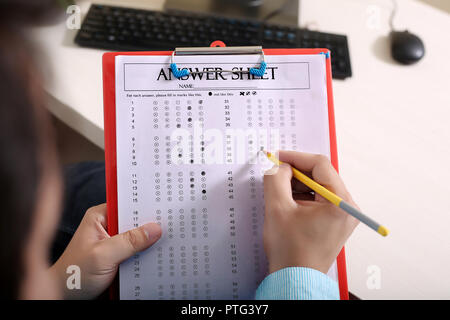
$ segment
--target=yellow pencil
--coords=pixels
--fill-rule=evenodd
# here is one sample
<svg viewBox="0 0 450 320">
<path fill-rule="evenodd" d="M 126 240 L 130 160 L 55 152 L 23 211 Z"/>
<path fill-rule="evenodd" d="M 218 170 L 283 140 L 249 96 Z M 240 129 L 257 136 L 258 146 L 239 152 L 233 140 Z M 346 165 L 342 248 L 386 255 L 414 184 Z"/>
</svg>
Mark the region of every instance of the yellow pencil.
<svg viewBox="0 0 450 320">
<path fill-rule="evenodd" d="M 313 180 L 301 172 L 297 169 L 292 167 L 293 175 L 295 178 L 326 199 L 338 207 L 342 209 L 363 223 L 383 236 L 387 236 L 389 232 L 387 228 L 379 224 L 348 203 L 338 196 Z M 263 151 L 266 155 L 270 161 L 277 165 L 284 163 L 279 160 L 276 156 L 269 152 Z"/>
</svg>

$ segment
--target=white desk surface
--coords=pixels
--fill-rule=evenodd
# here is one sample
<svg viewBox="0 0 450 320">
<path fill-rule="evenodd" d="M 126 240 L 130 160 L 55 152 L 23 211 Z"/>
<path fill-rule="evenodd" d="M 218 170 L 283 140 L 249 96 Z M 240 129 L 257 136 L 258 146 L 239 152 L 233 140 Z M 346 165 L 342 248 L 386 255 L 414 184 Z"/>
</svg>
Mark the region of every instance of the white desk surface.
<svg viewBox="0 0 450 320">
<path fill-rule="evenodd" d="M 450 298 L 450 145 L 450 61 L 447 56 L 450 51 L 450 14 L 415 0 L 399 0 L 399 13 L 395 22 L 398 29 L 408 29 L 422 37 L 426 46 L 426 57 L 415 66 L 400 66 L 390 59 L 386 37 L 388 33 L 388 19 L 392 6 L 390 0 L 302 0 L 301 24 L 315 25 L 320 31 L 348 34 L 353 72 L 353 77 L 344 81 L 334 80 L 334 91 L 340 171 L 355 200 L 365 212 L 391 229 L 391 234 L 384 239 L 364 226 L 359 226 L 346 245 L 349 289 L 362 299 L 413 299 Z M 101 61 L 102 51 L 77 47 L 73 43 L 74 32 L 61 25 L 37 29 L 33 38 L 40 43 L 48 61 L 45 71 L 52 74 L 52 80 L 46 84 L 51 112 L 99 146 L 103 146 L 103 118 Z M 381 289 L 368 289 L 368 266 L 378 266 L 381 273 Z M 161 0 L 150 3 L 153 8 L 161 8 L 162 4 Z"/>
</svg>

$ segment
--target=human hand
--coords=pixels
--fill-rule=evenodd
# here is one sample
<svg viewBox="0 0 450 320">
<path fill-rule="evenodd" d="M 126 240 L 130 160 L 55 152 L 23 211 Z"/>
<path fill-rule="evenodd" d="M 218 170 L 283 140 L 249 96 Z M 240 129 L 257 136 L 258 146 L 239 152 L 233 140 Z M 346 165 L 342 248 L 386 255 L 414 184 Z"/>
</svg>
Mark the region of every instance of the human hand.
<svg viewBox="0 0 450 320">
<path fill-rule="evenodd" d="M 55 264 L 50 268 L 50 272 L 54 273 L 58 280 L 64 293 L 64 298 L 71 299 L 91 299 L 97 297 L 112 283 L 121 262 L 153 245 L 161 236 L 161 229 L 159 225 L 155 223 L 149 223 L 142 226 L 114 236 L 109 236 L 106 230 L 106 204 L 102 204 L 91 208 L 87 211 L 76 232 L 63 254 Z M 66 272 L 68 266 L 75 265 L 79 267 L 81 272 L 81 288 L 69 290 L 67 287 L 66 282 L 69 275 Z"/>
<path fill-rule="evenodd" d="M 288 151 L 280 151 L 279 159 L 285 163 L 268 171 L 264 177 L 265 217 L 264 226 L 264 248 L 269 261 L 269 272 L 271 273 L 287 267 L 307 267 L 315 269 L 326 274 L 346 241 L 358 223 L 357 220 L 319 195 L 312 196 L 309 188 L 293 178 L 291 165 L 311 177 L 317 182 L 336 194 L 349 203 L 356 206 L 339 175 L 326 156 Z"/>
</svg>

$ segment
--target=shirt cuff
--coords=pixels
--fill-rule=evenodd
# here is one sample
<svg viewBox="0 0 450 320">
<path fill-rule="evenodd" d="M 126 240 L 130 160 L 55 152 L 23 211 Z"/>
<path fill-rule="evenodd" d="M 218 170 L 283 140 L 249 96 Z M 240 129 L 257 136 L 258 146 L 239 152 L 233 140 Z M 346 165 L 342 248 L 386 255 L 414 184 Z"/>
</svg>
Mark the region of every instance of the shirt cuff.
<svg viewBox="0 0 450 320">
<path fill-rule="evenodd" d="M 302 267 L 288 267 L 270 274 L 265 278 L 257 289 L 255 298 L 258 300 L 339 300 L 339 290 L 338 283 L 323 273 L 314 269 Z"/>
</svg>

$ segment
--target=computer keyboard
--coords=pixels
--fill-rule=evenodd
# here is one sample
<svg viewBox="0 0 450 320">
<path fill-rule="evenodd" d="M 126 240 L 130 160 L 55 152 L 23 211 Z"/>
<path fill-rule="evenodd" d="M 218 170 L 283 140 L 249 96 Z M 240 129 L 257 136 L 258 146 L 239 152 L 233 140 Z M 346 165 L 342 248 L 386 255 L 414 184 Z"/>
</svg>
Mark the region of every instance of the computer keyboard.
<svg viewBox="0 0 450 320">
<path fill-rule="evenodd" d="M 342 79 L 352 76 L 347 37 L 343 35 L 330 34 L 254 21 L 175 11 L 165 12 L 100 5 L 92 4 L 75 39 L 76 43 L 81 46 L 118 51 L 172 50 L 176 47 L 201 46 L 209 46 L 214 40 L 221 40 L 228 46 L 242 46 L 261 45 L 265 48 L 327 48 L 331 51 L 332 71 L 333 78 Z"/>
</svg>

